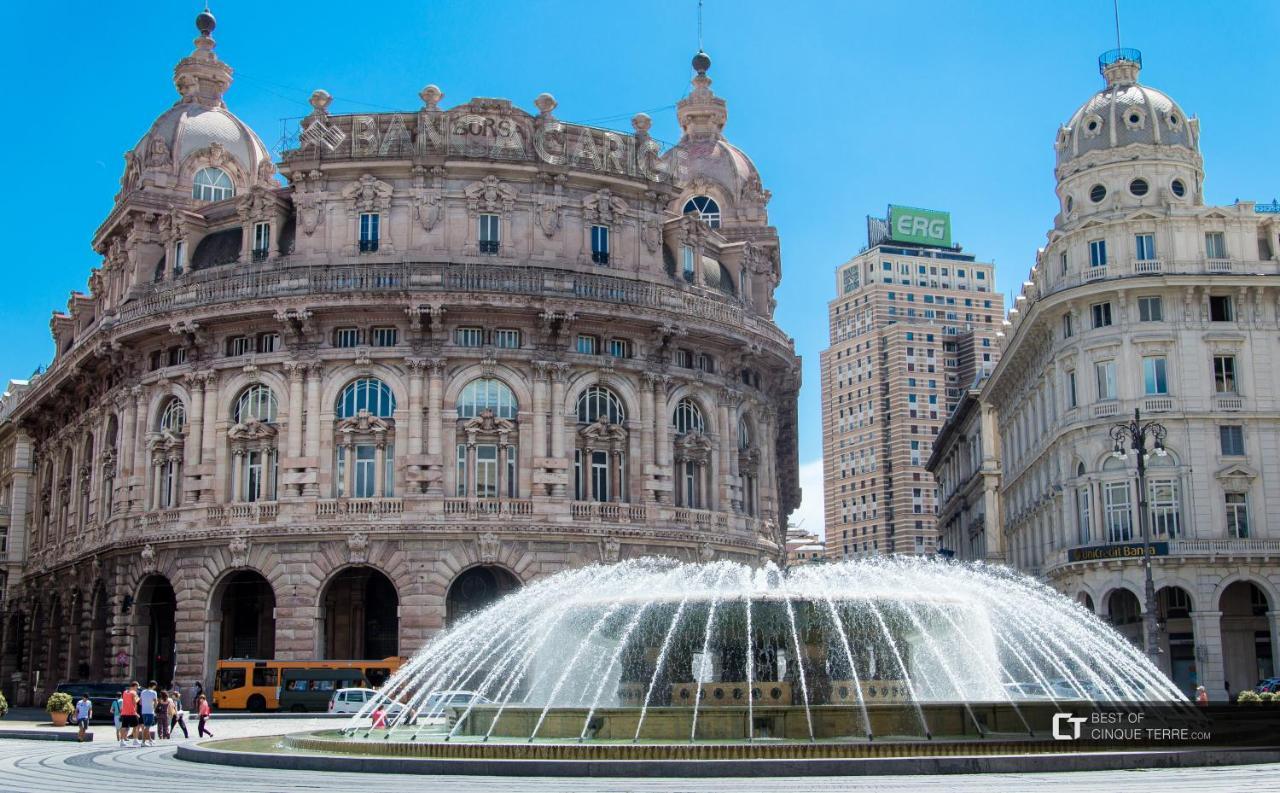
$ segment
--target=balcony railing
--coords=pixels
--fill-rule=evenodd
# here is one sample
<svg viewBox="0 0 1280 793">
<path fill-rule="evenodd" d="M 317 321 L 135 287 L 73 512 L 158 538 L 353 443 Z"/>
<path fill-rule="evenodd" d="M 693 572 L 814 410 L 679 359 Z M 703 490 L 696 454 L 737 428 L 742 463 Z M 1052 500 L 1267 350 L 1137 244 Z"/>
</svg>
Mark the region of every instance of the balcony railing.
<svg viewBox="0 0 1280 793">
<path fill-rule="evenodd" d="M 648 513 L 645 505 L 613 502 L 596 502 L 576 501 L 571 503 L 571 515 L 575 520 L 617 523 L 644 523 L 647 519 Z"/>
<path fill-rule="evenodd" d="M 481 240 L 478 244 L 478 249 L 481 254 L 490 255 L 495 255 L 499 253 L 500 249 L 500 241 L 494 240 Z"/>
<path fill-rule="evenodd" d="M 458 516 L 467 517 L 488 515 L 493 516 L 527 516 L 533 514 L 533 505 L 531 501 L 518 499 L 444 499 L 444 512 L 446 516 Z"/>
<path fill-rule="evenodd" d="M 261 262 L 266 261 L 269 257 L 269 250 L 265 249 L 253 249 L 251 253 L 251 258 L 253 262 Z"/>
<path fill-rule="evenodd" d="M 1091 412 L 1093 417 L 1097 418 L 1113 416 L 1117 415 L 1119 411 L 1119 404 L 1115 399 L 1103 402 L 1099 402 L 1092 405 Z"/>
<path fill-rule="evenodd" d="M 1239 411 L 1244 409 L 1244 399 L 1238 396 L 1224 395 L 1219 395 L 1214 398 L 1214 406 L 1215 410 L 1224 411 Z"/>
<path fill-rule="evenodd" d="M 379 239 L 361 239 L 359 242 L 359 251 L 363 253 L 377 252 L 379 248 Z"/>
<path fill-rule="evenodd" d="M 1148 397 L 1143 400 L 1143 411 L 1146 413 L 1158 413 L 1171 412 L 1174 408 L 1174 399 L 1167 397 Z"/>
<path fill-rule="evenodd" d="M 1156 274 L 1164 272 L 1164 265 L 1163 260 L 1157 259 L 1142 259 L 1133 261 L 1131 269 L 1132 273 L 1136 275 Z"/>
<path fill-rule="evenodd" d="M 320 518 L 335 518 L 347 515 L 363 515 L 367 516 L 396 515 L 403 513 L 403 500 L 398 498 L 353 498 L 351 499 L 326 499 L 315 502 L 316 516 Z"/>
</svg>

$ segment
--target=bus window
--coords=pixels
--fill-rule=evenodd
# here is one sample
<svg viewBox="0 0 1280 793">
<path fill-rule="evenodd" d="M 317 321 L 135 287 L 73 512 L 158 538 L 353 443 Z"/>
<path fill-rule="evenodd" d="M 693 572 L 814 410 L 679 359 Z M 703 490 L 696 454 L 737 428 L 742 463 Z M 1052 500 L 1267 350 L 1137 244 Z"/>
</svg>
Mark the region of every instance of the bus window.
<svg viewBox="0 0 1280 793">
<path fill-rule="evenodd" d="M 335 688 L 335 684 L 333 680 L 314 680 L 310 682 L 310 689 L 316 691 L 331 691 Z"/>
<path fill-rule="evenodd" d="M 289 680 L 286 685 L 286 689 L 290 691 L 303 691 L 307 690 L 307 680 Z"/>
<path fill-rule="evenodd" d="M 254 686 L 268 686 L 273 687 L 277 685 L 278 679 L 278 669 L 272 668 L 254 668 L 252 677 Z"/>
<path fill-rule="evenodd" d="M 244 686 L 246 677 L 244 668 L 225 668 L 219 671 L 217 678 L 217 686 L 219 690 L 224 690 L 236 689 Z"/>
</svg>

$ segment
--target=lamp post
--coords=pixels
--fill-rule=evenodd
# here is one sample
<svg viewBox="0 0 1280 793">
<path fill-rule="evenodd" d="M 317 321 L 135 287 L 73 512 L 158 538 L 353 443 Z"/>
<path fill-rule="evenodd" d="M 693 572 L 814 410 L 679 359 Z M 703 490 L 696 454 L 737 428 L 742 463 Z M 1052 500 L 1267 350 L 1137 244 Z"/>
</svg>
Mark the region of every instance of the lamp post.
<svg viewBox="0 0 1280 793">
<path fill-rule="evenodd" d="M 1156 607 L 1156 600 L 1152 569 L 1152 550 L 1150 538 L 1146 473 L 1147 437 L 1153 442 L 1151 452 L 1162 457 L 1167 453 L 1164 447 L 1166 428 L 1157 422 L 1142 423 L 1139 410 L 1135 407 L 1133 421 L 1117 423 L 1112 426 L 1110 435 L 1114 442 L 1113 454 L 1119 459 L 1126 459 L 1128 449 L 1136 454 L 1139 495 L 1139 520 L 1144 552 L 1143 558 L 1145 579 L 1144 600 L 1144 647 L 1149 660 L 1158 667 L 1160 650 L 1159 646 Z"/>
</svg>

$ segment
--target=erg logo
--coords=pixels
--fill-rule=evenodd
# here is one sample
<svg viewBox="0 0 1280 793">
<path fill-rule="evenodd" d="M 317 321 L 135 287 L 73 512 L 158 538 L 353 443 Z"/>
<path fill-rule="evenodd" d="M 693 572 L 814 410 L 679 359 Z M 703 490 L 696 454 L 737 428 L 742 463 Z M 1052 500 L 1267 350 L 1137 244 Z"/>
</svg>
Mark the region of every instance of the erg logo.
<svg viewBox="0 0 1280 793">
<path fill-rule="evenodd" d="M 1088 719 L 1084 717 L 1074 717 L 1069 713 L 1057 713 L 1053 715 L 1052 726 L 1052 733 L 1055 740 L 1079 740 L 1081 730 L 1080 725 Z M 1063 733 L 1063 721 L 1070 723 L 1071 727 L 1071 734 Z"/>
</svg>

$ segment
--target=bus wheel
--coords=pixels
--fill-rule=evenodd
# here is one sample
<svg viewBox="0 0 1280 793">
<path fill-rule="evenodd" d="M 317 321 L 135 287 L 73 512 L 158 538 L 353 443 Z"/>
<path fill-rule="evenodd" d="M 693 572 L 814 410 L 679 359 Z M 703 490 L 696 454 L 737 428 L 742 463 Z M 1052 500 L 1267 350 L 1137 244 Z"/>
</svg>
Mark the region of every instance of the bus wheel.
<svg viewBox="0 0 1280 793">
<path fill-rule="evenodd" d="M 297 713 L 302 713 L 307 711 L 307 709 L 304 705 L 300 704 L 296 704 L 291 707 L 291 711 Z"/>
<path fill-rule="evenodd" d="M 266 702 L 264 697 L 258 694 L 254 694 L 248 698 L 247 703 L 248 710 L 255 713 L 266 712 Z"/>
</svg>

